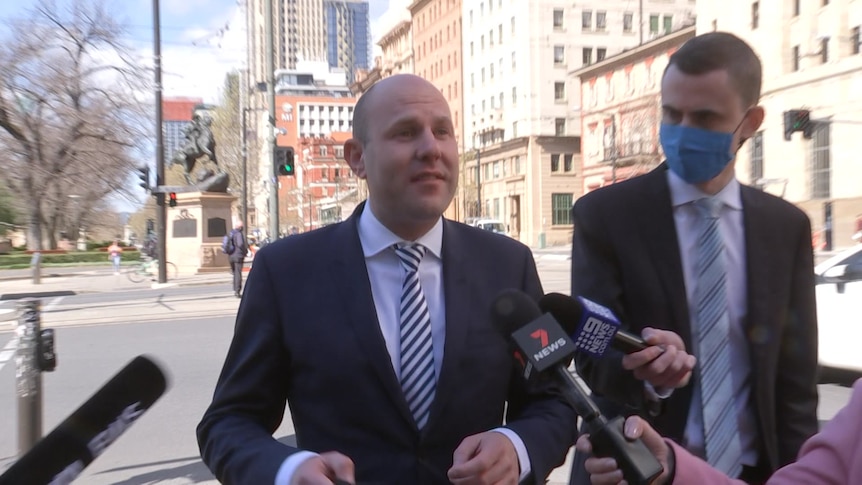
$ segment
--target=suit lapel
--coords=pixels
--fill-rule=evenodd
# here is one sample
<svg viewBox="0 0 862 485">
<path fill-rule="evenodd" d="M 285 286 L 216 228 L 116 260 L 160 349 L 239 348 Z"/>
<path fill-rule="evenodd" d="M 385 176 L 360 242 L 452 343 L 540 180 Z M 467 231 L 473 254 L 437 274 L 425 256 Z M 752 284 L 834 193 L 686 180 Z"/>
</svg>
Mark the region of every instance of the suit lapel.
<svg viewBox="0 0 862 485">
<path fill-rule="evenodd" d="M 347 319 L 358 343 L 367 356 L 380 382 L 404 418 L 410 423 L 414 423 L 413 419 L 392 366 L 391 360 L 382 335 L 373 300 L 371 288 L 361 244 L 359 239 L 357 225 L 364 203 L 359 205 L 349 219 L 339 225 L 332 243 L 331 254 L 335 255 L 331 268 L 331 277 L 339 296 L 338 300 L 345 302 Z"/>
<path fill-rule="evenodd" d="M 458 380 L 459 356 L 463 356 L 469 329 L 468 323 L 474 318 L 470 313 L 470 296 L 467 286 L 469 268 L 462 252 L 455 250 L 466 246 L 460 242 L 455 224 L 444 219 L 442 252 L 444 296 L 445 300 L 445 340 L 442 364 L 434 401 L 432 405 L 428 424 L 425 429 L 429 429 L 434 423 L 436 417 L 443 411 L 443 407 L 456 388 Z"/>
<path fill-rule="evenodd" d="M 636 219 L 639 223 L 638 238 L 650 247 L 647 253 L 654 256 L 651 261 L 661 282 L 670 304 L 669 312 L 673 315 L 675 323 L 673 330 L 680 335 L 689 349 L 691 345 L 691 334 L 688 307 L 682 263 L 669 188 L 667 182 L 666 166 L 662 165 L 644 177 L 644 190 L 639 196 L 643 200 L 633 200 L 633 206 L 639 208 L 640 213 Z"/>
</svg>

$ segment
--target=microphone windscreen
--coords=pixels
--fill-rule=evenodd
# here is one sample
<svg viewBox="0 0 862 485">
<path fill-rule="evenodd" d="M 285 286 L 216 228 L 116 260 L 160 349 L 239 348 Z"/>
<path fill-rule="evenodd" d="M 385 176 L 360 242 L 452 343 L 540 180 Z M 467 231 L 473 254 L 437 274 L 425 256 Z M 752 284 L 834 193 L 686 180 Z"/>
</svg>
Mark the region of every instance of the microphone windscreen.
<svg viewBox="0 0 862 485">
<path fill-rule="evenodd" d="M 167 379 L 159 366 L 145 356 L 138 356 L 117 373 L 92 396 L 10 467 L 0 478 L 0 485 L 27 484 L 33 485 L 70 483 L 88 465 L 124 432 L 145 411 L 163 394 L 167 387 Z"/>
<path fill-rule="evenodd" d="M 507 337 L 531 321 L 541 316 L 541 311 L 537 303 L 528 295 L 522 291 L 514 289 L 506 289 L 499 293 L 492 303 L 491 314 L 492 312 L 492 320 L 496 328 L 499 332 Z"/>
</svg>

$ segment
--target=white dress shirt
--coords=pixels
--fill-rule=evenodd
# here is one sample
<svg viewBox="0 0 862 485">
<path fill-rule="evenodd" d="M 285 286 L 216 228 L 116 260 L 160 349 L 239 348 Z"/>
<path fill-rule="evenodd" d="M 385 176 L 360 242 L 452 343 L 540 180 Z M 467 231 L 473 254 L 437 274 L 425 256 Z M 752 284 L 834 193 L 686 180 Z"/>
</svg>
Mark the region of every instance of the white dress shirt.
<svg viewBox="0 0 862 485">
<path fill-rule="evenodd" d="M 400 306 L 404 272 L 400 260 L 393 247 L 404 240 L 387 229 L 374 215 L 367 202 L 358 221 L 358 233 L 364 256 L 379 324 L 396 377 L 400 380 Z M 441 217 L 431 230 L 414 241 L 407 241 L 421 244 L 427 249 L 418 269 L 421 286 L 428 306 L 431 322 L 435 377 L 439 381 L 444 353 L 446 323 L 442 255 L 443 221 Z M 274 485 L 288 485 L 297 467 L 307 459 L 318 455 L 307 451 L 300 451 L 287 458 L 280 468 Z M 531 468 L 528 454 L 521 438 L 508 428 L 498 428 L 494 430 L 508 437 L 516 449 L 521 470 L 520 481 L 530 474 Z"/>
<path fill-rule="evenodd" d="M 744 325 L 747 309 L 747 273 L 742 206 L 739 183 L 734 177 L 715 197 L 723 202 L 719 218 L 719 226 L 724 244 L 724 248 L 729 321 L 729 353 L 735 406 L 738 412 L 743 464 L 753 466 L 757 464 L 757 430 L 754 410 L 749 404 L 751 393 L 751 365 Z M 697 309 L 694 294 L 695 271 L 699 215 L 693 202 L 709 196 L 668 170 L 667 174 L 681 258 L 692 330 L 695 335 Z M 684 434 L 684 445 L 690 451 L 702 457 L 705 453 L 700 393 L 695 389 Z M 694 348 L 687 350 L 696 355 Z"/>
</svg>

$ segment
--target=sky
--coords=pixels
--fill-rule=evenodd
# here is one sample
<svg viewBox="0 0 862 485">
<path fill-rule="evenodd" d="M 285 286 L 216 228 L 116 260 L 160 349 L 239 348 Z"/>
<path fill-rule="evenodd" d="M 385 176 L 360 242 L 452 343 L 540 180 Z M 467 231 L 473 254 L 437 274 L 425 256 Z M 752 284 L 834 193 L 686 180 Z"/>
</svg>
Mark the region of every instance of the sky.
<svg viewBox="0 0 862 485">
<path fill-rule="evenodd" d="M 245 45 L 243 0 L 160 0 L 163 96 L 186 96 L 203 98 L 205 102 L 215 103 L 219 100 L 226 73 L 243 68 L 246 56 Z M 101 0 L 111 14 L 127 27 L 126 42 L 140 54 L 141 62 L 151 64 L 153 55 L 153 0 Z M 0 30 L 9 22 L 21 21 L 38 4 L 40 0 L 0 0 Z M 399 6 L 410 4 L 405 0 L 369 0 L 372 36 L 375 41 L 379 38 L 378 25 L 390 2 Z M 54 0 L 59 10 L 77 1 L 91 2 L 95 0 Z"/>
</svg>

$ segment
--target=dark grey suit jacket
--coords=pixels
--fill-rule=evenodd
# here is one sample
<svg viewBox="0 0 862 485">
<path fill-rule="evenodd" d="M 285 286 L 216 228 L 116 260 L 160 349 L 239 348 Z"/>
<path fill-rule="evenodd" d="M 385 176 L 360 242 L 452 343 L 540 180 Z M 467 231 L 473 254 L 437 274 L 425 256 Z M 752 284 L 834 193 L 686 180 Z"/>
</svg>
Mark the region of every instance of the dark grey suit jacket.
<svg viewBox="0 0 862 485">
<path fill-rule="evenodd" d="M 744 185 L 741 190 L 747 271 L 748 303 L 745 325 L 752 368 L 752 405 L 756 415 L 761 446 L 772 470 L 795 459 L 802 443 L 817 430 L 817 336 L 810 221 L 802 211 L 786 201 Z M 574 235 L 572 259 L 572 293 L 583 295 L 611 307 L 623 321 L 625 328 L 639 334 L 647 326 L 672 330 L 681 336 L 688 350 L 693 348 L 683 272 L 665 165 L 647 174 L 585 195 L 574 204 Z M 666 402 L 662 414 L 654 418 L 644 411 L 644 385 L 621 367 L 621 354 L 614 353 L 598 360 L 579 355 L 576 360 L 580 373 L 596 393 L 643 415 L 664 435 L 680 442 L 682 438 L 692 396 L 692 385 L 676 390 Z"/>
<path fill-rule="evenodd" d="M 429 420 L 421 432 L 416 428 L 395 374 L 378 323 L 356 225 L 361 206 L 347 221 L 273 243 L 257 253 L 237 316 L 236 329 L 212 402 L 197 430 L 203 459 L 218 478 L 225 483 L 270 484 L 283 460 L 298 449 L 278 443 L 271 436 L 282 420 L 287 401 L 295 427 L 298 448 L 318 452 L 335 450 L 355 461 L 357 484 L 444 484 L 454 451 L 464 437 L 500 426 L 506 410 L 508 426 L 523 439 L 529 454 L 535 483 L 541 483 L 553 468 L 561 464 L 576 434 L 575 413 L 548 382 L 526 383 L 521 379 L 506 340 L 492 326 L 490 310 L 493 299 L 502 289 L 518 288 L 538 299 L 543 293 L 530 249 L 512 239 L 444 220 L 442 252 L 446 324 L 444 359 Z"/>
</svg>

